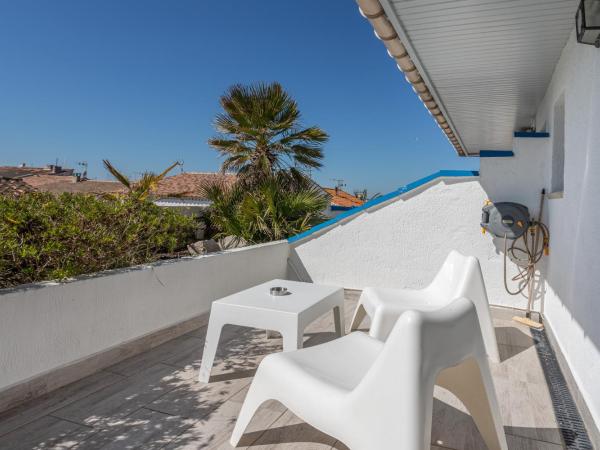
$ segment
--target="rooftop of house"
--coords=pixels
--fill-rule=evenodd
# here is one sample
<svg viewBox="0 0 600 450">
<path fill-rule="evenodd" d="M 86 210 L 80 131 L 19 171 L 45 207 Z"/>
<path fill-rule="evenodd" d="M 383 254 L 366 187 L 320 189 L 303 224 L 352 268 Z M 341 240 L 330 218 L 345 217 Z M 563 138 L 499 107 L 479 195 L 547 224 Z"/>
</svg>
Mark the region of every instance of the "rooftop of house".
<svg viewBox="0 0 600 450">
<path fill-rule="evenodd" d="M 30 192 L 48 192 L 56 194 L 65 193 L 103 194 L 112 193 L 121 193 L 126 190 L 121 183 L 116 181 L 80 179 L 74 175 L 65 174 L 57 176 L 45 173 L 38 174 L 32 173 L 25 175 L 13 172 L 11 177 L 6 177 L 0 176 L 0 195 L 12 195 Z"/>
<path fill-rule="evenodd" d="M 346 192 L 339 188 L 326 188 L 326 187 L 322 189 L 331 196 L 331 204 L 336 206 L 353 208 L 352 207 L 360 206 L 365 202 L 357 197 L 353 195 Z"/>
<path fill-rule="evenodd" d="M 232 326 L 225 326 L 209 384 L 198 383 L 197 378 L 207 327 L 202 326 L 145 352 L 121 361 L 104 370 L 0 415 L 0 448 L 20 449 L 43 448 L 99 448 L 112 443 L 117 448 L 182 448 L 229 449 L 230 435 L 256 369 L 263 357 L 272 352 L 281 351 L 282 339 L 266 339 L 264 331 Z M 509 446 L 513 449 L 541 449 L 556 450 L 565 448 L 564 437 L 577 432 L 558 424 L 553 404 L 552 387 L 547 384 L 547 366 L 539 353 L 544 353 L 544 336 L 510 320 L 512 313 L 501 309 L 492 309 L 502 362 L 491 365 Z M 261 406 L 239 444 L 244 448 L 279 448 L 348 450 L 343 443 L 313 428 L 276 401 L 270 401 Z M 436 388 L 433 410 L 432 433 L 432 450 L 472 450 L 486 448 L 472 418 L 461 403 L 447 391 Z M 332 315 L 327 314 L 306 329 L 303 346 L 312 346 L 335 338 Z M 346 291 L 347 324 L 358 299 L 358 291 Z"/>
<path fill-rule="evenodd" d="M 160 182 L 157 189 L 154 192 L 154 196 L 159 198 L 178 197 L 200 199 L 204 198 L 202 191 L 205 186 L 215 183 L 223 182 L 228 185 L 234 183 L 236 179 L 236 175 L 232 174 L 227 174 L 204 172 L 185 172 L 176 175 L 167 177 Z"/>
<path fill-rule="evenodd" d="M 25 193 L 31 192 L 35 191 L 35 189 L 20 179 L 18 178 L 12 178 L 0 177 L 0 196 L 8 196 L 15 197 Z"/>
<path fill-rule="evenodd" d="M 57 194 L 64 193 L 101 194 L 116 194 L 126 192 L 124 187 L 119 181 L 97 180 L 89 180 L 89 179 L 78 181 L 76 177 L 68 177 L 64 180 L 42 184 L 36 187 L 39 191 L 48 192 Z M 29 182 L 28 177 L 24 181 Z"/>
<path fill-rule="evenodd" d="M 41 173 L 39 174 L 28 174 L 27 176 L 23 176 L 21 179 L 30 186 L 37 188 L 41 188 L 44 186 L 55 183 L 72 183 L 76 181 L 76 177 L 73 175 L 64 175 L 58 176 L 51 174 Z"/>
<path fill-rule="evenodd" d="M 9 178 L 22 178 L 34 175 L 46 175 L 54 177 L 59 176 L 70 176 L 74 174 L 74 169 L 66 168 L 56 165 L 48 165 L 45 167 L 30 167 L 23 164 L 20 166 L 0 166 L 0 177 Z"/>
</svg>

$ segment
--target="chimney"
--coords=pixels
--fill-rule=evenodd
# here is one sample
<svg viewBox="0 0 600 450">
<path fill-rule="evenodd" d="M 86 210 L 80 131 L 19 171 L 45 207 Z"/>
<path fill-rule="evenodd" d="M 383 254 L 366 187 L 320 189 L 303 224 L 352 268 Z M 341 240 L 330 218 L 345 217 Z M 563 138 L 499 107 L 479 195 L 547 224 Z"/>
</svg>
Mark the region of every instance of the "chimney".
<svg viewBox="0 0 600 450">
<path fill-rule="evenodd" d="M 339 186 L 335 186 L 335 192 L 337 196 L 339 193 Z"/>
</svg>

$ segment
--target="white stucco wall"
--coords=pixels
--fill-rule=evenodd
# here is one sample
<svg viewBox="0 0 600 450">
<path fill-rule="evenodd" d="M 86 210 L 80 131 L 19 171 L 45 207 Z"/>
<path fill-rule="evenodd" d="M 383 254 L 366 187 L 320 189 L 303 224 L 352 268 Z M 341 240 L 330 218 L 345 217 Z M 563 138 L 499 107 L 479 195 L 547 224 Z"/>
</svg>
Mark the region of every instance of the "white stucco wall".
<svg viewBox="0 0 600 450">
<path fill-rule="evenodd" d="M 565 47 L 537 116 L 537 124 L 541 127 L 545 123 L 553 139 L 553 109 L 558 99 L 564 94 L 565 108 L 565 181 L 563 198 L 548 200 L 548 222 L 551 233 L 551 249 L 546 276 L 546 288 L 545 315 L 552 328 L 596 423 L 600 425 L 600 240 L 597 230 L 600 225 L 600 120 L 600 51 L 592 46 L 577 44 L 573 33 Z"/>
<path fill-rule="evenodd" d="M 507 201 L 521 203 L 528 207 L 531 215 L 538 218 L 542 188 L 548 189 L 550 165 L 550 138 L 514 138 L 513 143 L 514 157 L 486 158 L 480 158 L 480 182 L 492 201 L 497 202 Z"/>
<path fill-rule="evenodd" d="M 480 158 L 480 181 L 483 188 L 492 202 L 516 202 L 528 207 L 531 218 L 539 218 L 542 189 L 549 189 L 549 176 L 551 168 L 550 157 L 550 138 L 514 138 L 513 143 L 514 157 L 486 158 Z M 544 281 L 548 259 L 544 257 L 537 266 L 534 288 L 534 309 L 543 312 L 546 304 L 545 298 L 547 289 Z M 527 305 L 526 295 L 521 294 L 512 298 L 516 300 L 510 304 L 523 308 Z M 542 221 L 547 224 L 548 206 L 548 201 L 544 200 Z M 502 253 L 504 252 L 503 239 L 496 239 L 496 244 Z M 510 289 L 515 289 L 517 285 L 513 282 L 509 282 Z"/>
<path fill-rule="evenodd" d="M 489 234 L 483 235 L 480 230 L 481 209 L 488 196 L 477 177 L 439 179 L 397 198 L 389 204 L 378 209 L 369 210 L 315 238 L 303 240 L 293 245 L 299 261 L 306 271 L 305 276 L 317 283 L 340 284 L 347 288 L 361 289 L 368 286 L 420 288 L 430 282 L 451 249 L 479 257 L 481 264 L 491 304 L 526 307 L 526 300 L 522 297 L 511 297 L 504 290 L 502 278 L 503 259 L 500 247 Z"/>
<path fill-rule="evenodd" d="M 10 290 L 0 290 L 0 391 L 13 385 L 129 341 L 197 316 L 210 310 L 211 302 L 221 297 L 274 278 L 285 278 L 289 247 L 286 240 L 273 243 L 237 249 L 222 253 L 107 272 L 65 283 L 41 283 Z"/>
</svg>

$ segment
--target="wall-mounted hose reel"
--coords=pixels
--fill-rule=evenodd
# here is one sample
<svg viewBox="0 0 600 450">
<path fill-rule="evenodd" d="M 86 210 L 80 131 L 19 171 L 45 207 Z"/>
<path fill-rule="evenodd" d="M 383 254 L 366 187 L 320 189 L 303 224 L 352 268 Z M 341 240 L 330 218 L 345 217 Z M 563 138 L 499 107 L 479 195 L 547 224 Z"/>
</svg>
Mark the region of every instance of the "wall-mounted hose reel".
<svg viewBox="0 0 600 450">
<path fill-rule="evenodd" d="M 504 285 L 507 292 L 511 295 L 518 295 L 528 289 L 528 301 L 526 316 L 530 318 L 534 297 L 533 293 L 535 277 L 535 266 L 549 250 L 549 231 L 547 226 L 541 222 L 545 190 L 542 190 L 541 197 L 539 215 L 537 220 L 530 217 L 529 209 L 521 204 L 510 202 L 486 203 L 482 209 L 482 217 L 481 226 L 484 233 L 488 231 L 495 236 L 504 240 Z M 509 257 L 518 267 L 519 272 L 511 280 L 518 284 L 516 290 L 511 290 L 507 278 L 507 261 Z M 532 321 L 528 321 L 528 325 L 533 326 Z M 509 247 L 508 241 L 512 241 Z"/>
<path fill-rule="evenodd" d="M 516 239 L 520 237 L 527 231 L 530 221 L 530 215 L 527 207 L 518 203 L 508 202 L 500 202 L 498 203 L 489 203 L 484 206 L 482 210 L 482 216 L 481 227 L 499 238 Z"/>
</svg>

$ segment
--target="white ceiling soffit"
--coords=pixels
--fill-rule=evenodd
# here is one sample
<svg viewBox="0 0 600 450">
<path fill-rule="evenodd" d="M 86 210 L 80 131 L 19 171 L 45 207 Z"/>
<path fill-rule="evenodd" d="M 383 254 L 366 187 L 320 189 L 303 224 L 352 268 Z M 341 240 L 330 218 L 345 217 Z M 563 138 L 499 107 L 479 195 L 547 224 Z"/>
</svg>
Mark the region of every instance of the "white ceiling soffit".
<svg viewBox="0 0 600 450">
<path fill-rule="evenodd" d="M 532 126 L 538 106 L 542 99 L 562 50 L 575 23 L 574 18 L 578 2 L 574 0 L 379 0 L 382 6 L 421 74 L 437 97 L 448 118 L 469 155 L 476 155 L 481 150 L 511 150 L 513 132 Z"/>
</svg>

